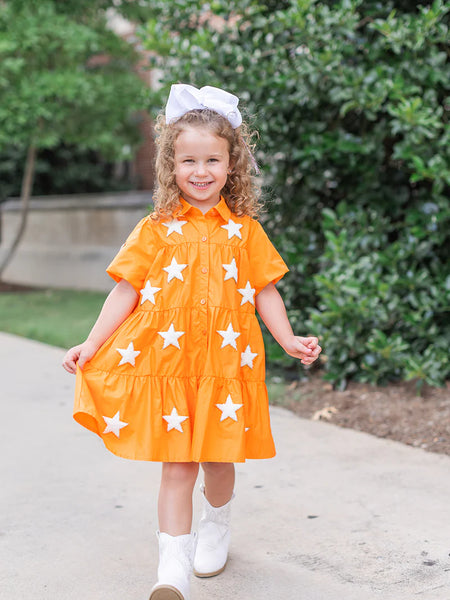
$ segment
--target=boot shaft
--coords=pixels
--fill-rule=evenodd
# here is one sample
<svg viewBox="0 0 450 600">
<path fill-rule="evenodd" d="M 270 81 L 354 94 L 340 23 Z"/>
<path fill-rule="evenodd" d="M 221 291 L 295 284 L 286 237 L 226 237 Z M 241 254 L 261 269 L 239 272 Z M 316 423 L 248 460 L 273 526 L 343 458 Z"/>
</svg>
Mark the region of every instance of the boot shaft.
<svg viewBox="0 0 450 600">
<path fill-rule="evenodd" d="M 157 535 L 159 543 L 159 555 L 158 580 L 152 591 L 150 600 L 168 597 L 181 600 L 189 600 L 190 594 L 190 577 L 191 577 L 196 538 L 196 534 L 189 534 L 177 536 L 172 536 L 166 533 L 157 531 Z"/>
<path fill-rule="evenodd" d="M 206 497 L 205 492 L 205 486 L 201 484 L 200 489 L 203 496 L 203 507 L 200 522 L 211 522 L 229 527 L 231 515 L 231 503 L 235 496 L 234 493 L 229 501 L 225 505 L 218 507 L 212 506 Z"/>
</svg>

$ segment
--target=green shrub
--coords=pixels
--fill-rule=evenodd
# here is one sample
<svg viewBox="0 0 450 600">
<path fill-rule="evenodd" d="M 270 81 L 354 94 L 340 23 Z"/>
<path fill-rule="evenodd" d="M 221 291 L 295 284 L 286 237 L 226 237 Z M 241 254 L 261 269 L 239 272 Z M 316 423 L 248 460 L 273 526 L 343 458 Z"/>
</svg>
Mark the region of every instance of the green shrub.
<svg viewBox="0 0 450 600">
<path fill-rule="evenodd" d="M 323 211 L 323 228 L 327 241 L 325 251 L 321 259 L 321 269 L 315 280 L 320 300 L 318 309 L 311 311 L 310 326 L 321 335 L 327 358 L 327 379 L 344 386 L 348 379 L 377 383 L 401 379 L 416 379 L 420 385 L 424 382 L 441 386 L 449 375 L 448 342 L 450 338 L 450 324 L 448 317 L 450 302 L 450 274 L 445 266 L 447 258 L 444 244 L 450 225 L 450 209 L 447 199 L 441 198 L 441 205 L 418 200 L 415 207 L 408 210 L 402 223 L 393 223 L 376 209 L 350 209 L 343 201 L 334 212 L 328 209 Z M 441 228 L 435 224 L 441 219 Z"/>
<path fill-rule="evenodd" d="M 148 8 L 151 17 L 142 35 L 147 48 L 155 52 L 152 63 L 160 72 L 162 88 L 151 98 L 155 108 L 160 106 L 172 82 L 221 86 L 238 95 L 261 135 L 257 157 L 262 169 L 269 212 L 265 225 L 292 270 L 279 284 L 295 329 L 303 333 L 308 312 L 311 332 L 321 333 L 327 357 L 328 379 L 343 386 L 348 378 L 380 382 L 403 377 L 442 383 L 449 366 L 442 345 L 447 276 L 442 249 L 449 243 L 448 198 L 450 179 L 450 128 L 448 123 L 450 67 L 447 61 L 449 4 L 438 0 L 424 7 L 408 1 L 343 0 L 333 3 L 308 0 L 261 3 L 255 0 L 200 2 L 154 0 Z M 289 367 L 294 360 L 281 356 L 269 341 L 269 358 Z M 348 291 L 340 290 L 341 281 Z"/>
<path fill-rule="evenodd" d="M 130 173 L 131 169 L 125 168 L 120 175 L 116 174 L 116 163 L 105 159 L 97 152 L 68 145 L 62 144 L 51 150 L 42 150 L 37 157 L 33 187 L 33 196 L 64 194 L 90 193 L 131 189 L 135 188 L 135 182 Z M 13 145 L 0 152 L 0 202 L 11 196 L 20 196 L 22 175 L 26 154 L 25 149 Z"/>
</svg>

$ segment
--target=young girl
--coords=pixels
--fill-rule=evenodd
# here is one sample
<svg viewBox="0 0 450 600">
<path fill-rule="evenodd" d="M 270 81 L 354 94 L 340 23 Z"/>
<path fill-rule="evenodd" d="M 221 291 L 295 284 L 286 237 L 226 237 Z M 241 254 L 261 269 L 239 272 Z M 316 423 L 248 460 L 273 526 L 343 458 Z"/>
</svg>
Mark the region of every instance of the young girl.
<svg viewBox="0 0 450 600">
<path fill-rule="evenodd" d="M 157 584 L 153 587 L 150 600 L 188 600 L 191 569 L 198 577 L 210 577 L 224 570 L 228 554 L 230 509 L 235 479 L 234 462 L 273 457 L 275 450 L 270 428 L 262 336 L 255 312 L 255 308 L 277 341 L 289 355 L 299 358 L 305 366 L 315 362 L 321 350 L 317 338 L 294 336 L 283 303 L 275 285 L 288 270 L 256 219 L 259 204 L 251 173 L 253 159 L 248 144 L 249 137 L 238 108 L 238 98 L 222 90 L 208 86 L 200 89 L 178 83 L 171 88 L 165 115 L 158 119 L 157 189 L 154 198 L 154 213 L 140 221 L 106 271 L 117 282 L 86 341 L 68 351 L 62 364 L 68 372 L 77 374 L 74 419 L 100 436 L 108 449 L 121 457 L 162 462 L 162 477 L 158 503 L 160 559 Z M 204 474 L 203 496 L 204 507 L 197 538 L 191 533 L 193 489 L 201 463 Z"/>
</svg>

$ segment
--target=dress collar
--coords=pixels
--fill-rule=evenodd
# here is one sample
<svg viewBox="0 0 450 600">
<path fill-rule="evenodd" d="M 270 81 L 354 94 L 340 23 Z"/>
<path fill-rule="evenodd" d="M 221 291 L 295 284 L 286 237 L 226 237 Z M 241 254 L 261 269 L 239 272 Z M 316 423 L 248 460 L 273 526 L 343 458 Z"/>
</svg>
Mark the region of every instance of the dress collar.
<svg viewBox="0 0 450 600">
<path fill-rule="evenodd" d="M 219 203 L 210 209 L 206 214 L 211 213 L 215 211 L 226 221 L 228 221 L 231 215 L 231 211 L 226 202 L 223 196 L 221 196 Z M 180 198 L 181 209 L 177 210 L 176 216 L 182 216 L 188 213 L 194 207 L 181 197 Z"/>
</svg>

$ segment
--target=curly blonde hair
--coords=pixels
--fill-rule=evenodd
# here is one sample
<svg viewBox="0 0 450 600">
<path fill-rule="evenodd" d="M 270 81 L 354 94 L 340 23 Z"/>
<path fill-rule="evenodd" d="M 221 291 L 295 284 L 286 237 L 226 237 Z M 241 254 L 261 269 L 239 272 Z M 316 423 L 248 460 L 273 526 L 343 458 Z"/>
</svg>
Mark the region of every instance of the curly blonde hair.
<svg viewBox="0 0 450 600">
<path fill-rule="evenodd" d="M 157 147 L 156 167 L 157 185 L 153 196 L 154 206 L 153 219 L 158 220 L 170 217 L 181 206 L 179 200 L 180 192 L 175 179 L 175 168 L 174 147 L 177 136 L 188 127 L 201 127 L 207 129 L 213 134 L 228 141 L 229 152 L 232 169 L 221 192 L 230 210 L 238 216 L 248 215 L 252 217 L 258 216 L 263 208 L 259 198 L 260 194 L 260 187 L 252 174 L 252 157 L 251 153 L 254 146 L 251 140 L 256 133 L 251 133 L 244 122 L 239 128 L 234 129 L 226 118 L 211 109 L 196 109 L 188 112 L 174 122 L 166 124 L 164 114 L 160 114 L 157 119 L 155 128 L 157 133 L 156 143 Z"/>
</svg>

